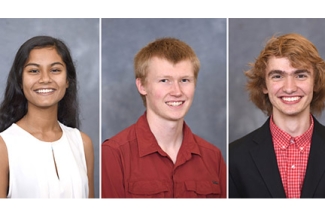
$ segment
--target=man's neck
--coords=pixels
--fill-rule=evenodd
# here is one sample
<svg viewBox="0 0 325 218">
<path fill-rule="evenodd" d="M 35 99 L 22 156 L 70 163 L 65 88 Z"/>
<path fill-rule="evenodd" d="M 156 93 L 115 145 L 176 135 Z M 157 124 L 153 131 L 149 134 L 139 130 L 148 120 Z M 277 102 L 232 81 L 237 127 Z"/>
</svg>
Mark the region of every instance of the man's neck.
<svg viewBox="0 0 325 218">
<path fill-rule="evenodd" d="M 183 139 L 183 127 L 184 121 L 183 119 L 175 121 L 172 121 L 164 119 L 158 116 L 148 115 L 147 113 L 147 118 L 150 129 L 156 139 L 158 144 L 162 149 L 164 151 L 168 154 L 175 164 L 176 158 Z"/>
<path fill-rule="evenodd" d="M 310 113 L 306 114 L 303 116 L 286 116 L 284 117 L 278 114 L 274 114 L 273 112 L 272 118 L 274 123 L 282 130 L 286 132 L 293 137 L 295 137 L 301 135 L 307 131 L 311 124 L 311 117 Z"/>
</svg>

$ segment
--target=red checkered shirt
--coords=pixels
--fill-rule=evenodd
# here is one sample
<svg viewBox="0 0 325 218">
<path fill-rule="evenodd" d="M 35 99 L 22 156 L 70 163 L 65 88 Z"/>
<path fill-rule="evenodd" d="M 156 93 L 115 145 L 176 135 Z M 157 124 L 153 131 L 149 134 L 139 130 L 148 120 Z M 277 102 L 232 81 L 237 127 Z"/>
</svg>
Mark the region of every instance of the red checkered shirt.
<svg viewBox="0 0 325 218">
<path fill-rule="evenodd" d="M 271 116 L 270 123 L 270 128 L 272 136 L 277 162 L 279 169 L 282 181 L 287 198 L 300 198 L 301 191 L 304 180 L 308 159 L 310 148 L 311 140 L 314 124 L 314 122 L 311 115 L 311 124 L 307 131 L 301 135 L 296 137 L 293 137 L 276 126 Z"/>
</svg>

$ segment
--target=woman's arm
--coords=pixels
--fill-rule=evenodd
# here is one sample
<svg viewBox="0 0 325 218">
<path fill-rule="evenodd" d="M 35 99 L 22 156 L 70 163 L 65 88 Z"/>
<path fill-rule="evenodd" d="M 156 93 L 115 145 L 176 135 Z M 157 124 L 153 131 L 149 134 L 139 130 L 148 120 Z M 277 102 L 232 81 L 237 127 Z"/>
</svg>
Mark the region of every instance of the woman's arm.
<svg viewBox="0 0 325 218">
<path fill-rule="evenodd" d="M 87 168 L 87 172 L 89 188 L 89 198 L 94 198 L 94 151 L 92 142 L 91 138 L 87 135 L 85 133 L 81 132 L 81 134 L 84 146 L 85 155 Z"/>
<path fill-rule="evenodd" d="M 7 196 L 7 192 L 9 184 L 9 168 L 8 153 L 6 145 L 1 136 L 0 139 L 0 198 L 6 198 Z"/>
</svg>

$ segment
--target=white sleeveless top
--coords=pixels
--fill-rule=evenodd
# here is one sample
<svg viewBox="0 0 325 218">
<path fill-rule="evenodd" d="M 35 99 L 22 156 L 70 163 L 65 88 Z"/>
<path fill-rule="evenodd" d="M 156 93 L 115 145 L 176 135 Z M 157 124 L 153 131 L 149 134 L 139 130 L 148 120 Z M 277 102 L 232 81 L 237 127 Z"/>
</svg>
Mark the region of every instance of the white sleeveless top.
<svg viewBox="0 0 325 218">
<path fill-rule="evenodd" d="M 59 123 L 63 132 L 62 136 L 59 140 L 52 142 L 47 142 L 41 141 L 14 123 L 7 129 L 0 134 L 7 146 L 9 163 L 9 187 L 8 198 L 88 198 L 88 183 L 86 162 L 85 157 L 83 143 L 79 130 L 75 128 L 71 128 Z"/>
</svg>

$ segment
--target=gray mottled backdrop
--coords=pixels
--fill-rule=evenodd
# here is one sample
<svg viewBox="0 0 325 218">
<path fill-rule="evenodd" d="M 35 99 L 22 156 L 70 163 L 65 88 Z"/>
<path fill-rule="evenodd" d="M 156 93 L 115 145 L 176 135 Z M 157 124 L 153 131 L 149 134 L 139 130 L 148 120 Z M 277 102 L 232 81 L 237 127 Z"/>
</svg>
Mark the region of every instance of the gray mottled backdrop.
<svg viewBox="0 0 325 218">
<path fill-rule="evenodd" d="M 325 19 L 310 19 L 306 18 L 288 19 L 272 18 L 268 19 L 264 18 L 258 19 L 257 18 L 251 19 L 245 18 L 247 19 L 229 19 L 229 143 L 240 137 L 261 126 L 265 121 L 267 117 L 249 100 L 248 94 L 245 90 L 246 77 L 245 77 L 243 72 L 248 69 L 248 63 L 254 61 L 259 54 L 268 38 L 275 34 L 283 34 L 293 32 L 301 34 L 315 44 L 319 51 L 321 57 L 325 58 L 325 45 L 324 41 L 325 37 Z M 325 113 L 318 119 L 321 123 L 325 124 Z"/>
<path fill-rule="evenodd" d="M 20 19 L 8 19 L 2 18 L 0 21 L 0 85 L 0 98 L 3 99 L 3 95 L 6 83 L 6 79 L 15 55 L 20 46 L 28 39 L 36 35 L 50 35 L 62 39 L 70 49 L 72 57 L 75 62 L 77 73 L 77 77 L 79 85 L 79 94 L 81 118 L 81 130 L 91 137 L 94 145 L 95 159 L 95 197 L 99 197 L 99 19 Z"/>
<path fill-rule="evenodd" d="M 139 94 L 136 88 L 133 67 L 133 59 L 135 55 L 139 50 L 150 42 L 161 37 L 176 37 L 190 45 L 195 51 L 201 62 L 201 69 L 199 73 L 196 91 L 193 103 L 191 108 L 185 119 L 194 133 L 204 138 L 221 149 L 223 156 L 226 161 L 226 114 L 227 110 L 226 105 L 226 37 L 226 19 L 152 19 L 148 18 L 140 19 L 124 18 L 126 19 L 102 19 L 102 141 L 113 136 L 136 121 L 143 113 L 145 109 Z"/>
</svg>

